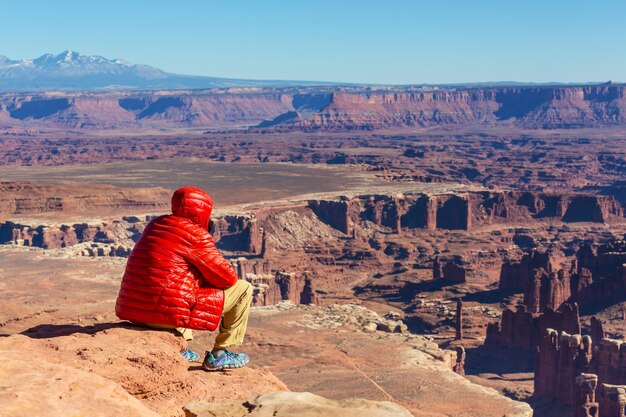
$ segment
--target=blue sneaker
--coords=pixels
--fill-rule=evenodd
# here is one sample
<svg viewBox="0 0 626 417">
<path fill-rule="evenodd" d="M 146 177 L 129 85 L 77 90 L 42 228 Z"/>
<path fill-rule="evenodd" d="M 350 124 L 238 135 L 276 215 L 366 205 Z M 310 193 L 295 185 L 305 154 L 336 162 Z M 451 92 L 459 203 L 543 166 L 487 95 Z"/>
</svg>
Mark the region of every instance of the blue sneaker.
<svg viewBox="0 0 626 417">
<path fill-rule="evenodd" d="M 249 356 L 244 353 L 234 353 L 224 349 L 224 353 L 217 358 L 215 358 L 211 352 L 207 352 L 202 365 L 205 370 L 212 371 L 227 369 L 240 368 L 246 365 L 249 361 Z"/>
<path fill-rule="evenodd" d="M 200 355 L 196 352 L 188 348 L 187 348 L 181 352 L 182 356 L 190 362 L 197 362 L 199 359 Z"/>
</svg>

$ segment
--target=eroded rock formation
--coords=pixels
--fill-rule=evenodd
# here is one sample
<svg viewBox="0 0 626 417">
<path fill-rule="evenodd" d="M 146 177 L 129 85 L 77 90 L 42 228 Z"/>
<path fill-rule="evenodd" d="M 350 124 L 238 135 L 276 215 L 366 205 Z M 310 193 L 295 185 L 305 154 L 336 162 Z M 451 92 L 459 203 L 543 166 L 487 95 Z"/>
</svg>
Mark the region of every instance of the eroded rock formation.
<svg viewBox="0 0 626 417">
<path fill-rule="evenodd" d="M 547 328 L 539 344 L 535 368 L 535 386 L 534 395 L 539 398 L 546 397 L 554 399 L 564 404 L 573 405 L 577 404 L 576 389 L 575 381 L 577 376 L 588 371 L 592 356 L 592 342 L 590 336 L 571 335 L 566 332 L 560 332 Z"/>
<path fill-rule="evenodd" d="M 600 407 L 599 417 L 626 417 L 626 385 L 615 385 L 602 383 L 599 387 L 597 395 Z"/>
<path fill-rule="evenodd" d="M 453 366 L 453 371 L 458 374 L 462 376 L 466 375 L 465 374 L 464 365 L 465 367 L 466 352 L 464 347 L 462 346 L 458 346 L 455 348 L 456 354 L 456 360 L 454 365 Z"/>
<path fill-rule="evenodd" d="M 579 311 L 577 304 L 564 304 L 556 311 L 548 308 L 542 313 L 534 313 L 527 311 L 524 305 L 518 306 L 516 310 L 507 309 L 503 311 L 500 323 L 492 323 L 487 326 L 485 345 L 492 344 L 507 347 L 517 347 L 533 351 L 540 343 L 547 329 L 553 329 L 571 334 L 579 334 L 581 330 Z"/>
<path fill-rule="evenodd" d="M 307 204 L 323 222 L 348 235 L 352 235 L 352 228 L 361 223 L 368 222 L 386 228 L 393 233 L 400 233 L 403 229 L 448 230 L 470 230 L 474 227 L 528 220 L 551 219 L 563 221 L 582 221 L 603 222 L 624 217 L 624 213 L 620 204 L 611 196 L 536 193 L 507 191 L 503 192 L 483 192 L 474 191 L 460 194 L 443 194 L 439 195 L 409 194 L 398 196 L 371 196 L 343 197 L 336 200 L 311 200 Z M 579 205 L 579 201 L 594 200 L 599 207 L 604 207 L 602 217 L 585 218 L 588 207 Z M 535 262 L 537 266 L 544 266 L 538 258 Z"/>
<path fill-rule="evenodd" d="M 462 340 L 463 336 L 463 303 L 461 299 L 458 299 L 457 302 L 456 306 L 455 325 L 455 339 L 458 340 Z"/>
<path fill-rule="evenodd" d="M 466 282 L 466 271 L 464 267 L 459 265 L 453 261 L 448 261 L 444 266 L 442 270 L 443 274 L 443 279 L 448 283 L 453 285 L 457 284 L 461 284 Z"/>
<path fill-rule="evenodd" d="M 310 305 L 311 304 L 316 305 L 320 305 L 320 300 L 316 290 L 315 285 L 313 279 L 309 276 L 311 272 L 305 271 L 304 276 L 304 286 L 300 296 L 300 304 Z"/>
<path fill-rule="evenodd" d="M 551 263 L 549 253 L 533 250 L 529 253 L 524 255 L 519 262 L 505 262 L 502 264 L 499 283 L 499 289 L 506 291 L 510 291 L 521 292 L 526 290 L 534 278 L 534 271 L 541 269 L 548 274 L 552 272 L 552 265 Z"/>
<path fill-rule="evenodd" d="M 535 313 L 543 311 L 547 308 L 554 310 L 558 309 L 563 303 L 570 299 L 571 295 L 569 272 L 562 269 L 557 272 L 548 273 L 542 268 L 533 270 L 534 275 L 524 293 L 524 303 L 529 311 Z"/>
<path fill-rule="evenodd" d="M 599 405 L 596 400 L 596 388 L 598 383 L 598 379 L 596 375 L 582 373 L 575 378 L 575 417 L 599 417 Z"/>
<path fill-rule="evenodd" d="M 129 247 L 139 238 L 148 221 L 152 219 L 152 216 L 140 218 L 134 216 L 97 224 L 88 224 L 84 223 L 72 224 L 64 224 L 56 226 L 30 226 L 9 221 L 0 224 L 0 243 L 8 243 L 20 246 L 27 246 L 40 247 L 46 249 L 56 249 L 89 242 L 109 244 L 124 244 Z"/>
<path fill-rule="evenodd" d="M 536 358 L 535 375 L 535 398 L 550 398 L 560 403 L 574 406 L 577 416 L 595 416 L 604 417 L 623 416 L 626 405 L 626 347 L 626 343 L 605 338 L 594 348 L 591 336 L 572 335 L 546 328 L 545 336 L 541 340 Z"/>
<path fill-rule="evenodd" d="M 548 253 L 534 250 L 523 256 L 519 262 L 503 262 L 501 270 L 499 288 L 507 291 L 524 292 L 524 303 L 529 312 L 537 313 L 549 308 L 556 310 L 565 302 L 576 302 L 582 305 L 589 305 L 626 299 L 626 242 L 622 240 L 615 240 L 595 248 L 586 244 L 577 251 L 577 258 L 570 268 L 555 270 Z"/>
<path fill-rule="evenodd" d="M 583 245 L 577 253 L 578 267 L 578 274 L 573 281 L 573 296 L 580 303 L 586 305 L 601 302 L 624 300 L 626 296 L 626 240 L 615 240 L 595 248 L 589 245 Z"/>
<path fill-rule="evenodd" d="M 244 279 L 250 282 L 253 286 L 252 306 L 263 306 L 274 305 L 282 301 L 288 301 L 294 304 L 307 304 L 320 305 L 321 303 L 311 272 L 307 271 L 300 275 L 293 273 L 288 273 L 282 270 L 277 271 L 272 276 L 271 265 L 268 261 L 260 259 L 248 259 L 241 257 L 232 261 L 237 270 L 239 275 L 239 279 Z"/>
</svg>

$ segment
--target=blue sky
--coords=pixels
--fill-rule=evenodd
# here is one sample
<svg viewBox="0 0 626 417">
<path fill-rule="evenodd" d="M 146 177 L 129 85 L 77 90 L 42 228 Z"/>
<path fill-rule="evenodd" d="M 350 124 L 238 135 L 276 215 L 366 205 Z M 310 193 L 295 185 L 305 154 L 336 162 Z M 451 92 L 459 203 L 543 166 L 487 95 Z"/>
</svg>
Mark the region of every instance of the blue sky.
<svg viewBox="0 0 626 417">
<path fill-rule="evenodd" d="M 169 72 L 239 78 L 316 80 L 373 83 L 446 83 L 484 81 L 580 82 L 613 80 L 626 82 L 626 1 L 496 0 L 396 0 L 338 0 L 162 1 L 127 0 L 31 1 L 3 1 L 0 8 L 0 54 L 14 59 L 33 58 L 48 52 L 57 53 L 66 49 L 157 66 Z"/>
</svg>

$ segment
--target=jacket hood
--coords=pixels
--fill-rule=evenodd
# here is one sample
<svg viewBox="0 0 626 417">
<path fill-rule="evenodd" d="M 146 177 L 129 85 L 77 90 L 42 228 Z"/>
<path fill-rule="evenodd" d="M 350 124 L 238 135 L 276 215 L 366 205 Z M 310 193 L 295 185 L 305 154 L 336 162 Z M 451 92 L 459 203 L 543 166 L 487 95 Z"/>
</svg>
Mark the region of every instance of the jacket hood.
<svg viewBox="0 0 626 417">
<path fill-rule="evenodd" d="M 208 227 L 213 205 L 213 200 L 209 194 L 199 188 L 188 186 L 179 189 L 175 191 L 171 199 L 172 213 L 177 216 L 189 219 L 208 231 Z"/>
</svg>

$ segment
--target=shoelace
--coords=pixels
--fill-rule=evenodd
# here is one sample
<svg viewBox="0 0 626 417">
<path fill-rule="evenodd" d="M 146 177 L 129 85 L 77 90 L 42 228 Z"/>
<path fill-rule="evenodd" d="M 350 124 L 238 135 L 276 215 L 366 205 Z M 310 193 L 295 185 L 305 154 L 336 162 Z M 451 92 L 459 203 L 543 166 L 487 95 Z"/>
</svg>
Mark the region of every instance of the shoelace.
<svg viewBox="0 0 626 417">
<path fill-rule="evenodd" d="M 240 361 L 240 357 L 238 354 L 231 352 L 225 349 L 223 354 L 227 356 L 226 357 L 227 359 L 239 362 Z"/>
</svg>

